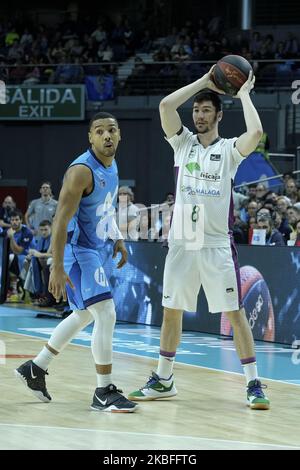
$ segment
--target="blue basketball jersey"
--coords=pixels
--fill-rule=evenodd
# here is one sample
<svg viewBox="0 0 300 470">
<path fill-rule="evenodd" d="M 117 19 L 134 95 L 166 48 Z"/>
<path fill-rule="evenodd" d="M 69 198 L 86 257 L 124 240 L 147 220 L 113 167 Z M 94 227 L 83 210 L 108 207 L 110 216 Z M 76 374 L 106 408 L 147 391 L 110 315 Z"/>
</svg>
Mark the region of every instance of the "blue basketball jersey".
<svg viewBox="0 0 300 470">
<path fill-rule="evenodd" d="M 112 165 L 107 168 L 97 159 L 92 149 L 90 149 L 73 161 L 70 166 L 79 165 L 84 165 L 91 169 L 93 178 L 93 190 L 88 196 L 82 196 L 78 209 L 68 225 L 68 243 L 91 249 L 97 250 L 103 246 L 108 237 L 109 231 L 115 212 L 118 190 L 118 172 L 115 160 L 113 160 Z"/>
</svg>

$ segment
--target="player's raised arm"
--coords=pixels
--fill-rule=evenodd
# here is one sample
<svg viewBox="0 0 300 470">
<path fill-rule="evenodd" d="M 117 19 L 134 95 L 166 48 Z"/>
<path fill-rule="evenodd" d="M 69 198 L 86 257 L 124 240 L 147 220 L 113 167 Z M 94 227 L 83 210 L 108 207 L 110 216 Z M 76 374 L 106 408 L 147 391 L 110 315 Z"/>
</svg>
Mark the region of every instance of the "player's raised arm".
<svg viewBox="0 0 300 470">
<path fill-rule="evenodd" d="M 78 208 L 81 199 L 84 192 L 93 186 L 91 171 L 85 166 L 81 165 L 77 165 L 69 168 L 66 174 L 59 198 L 58 205 L 53 225 L 51 246 L 52 244 L 53 261 L 49 284 L 49 290 L 58 302 L 62 296 L 64 300 L 66 299 L 65 286 L 66 282 L 72 283 L 65 273 L 63 264 L 64 254 L 64 250 L 67 239 L 67 227 L 69 222 Z"/>
<path fill-rule="evenodd" d="M 254 85 L 255 81 L 255 77 L 250 73 L 248 79 L 240 89 L 236 96 L 241 100 L 247 131 L 238 138 L 236 142 L 236 147 L 241 154 L 242 155 L 247 156 L 256 149 L 262 135 L 263 131 L 262 125 L 258 114 L 254 106 L 250 97 L 250 92 Z"/>
<path fill-rule="evenodd" d="M 159 109 L 162 127 L 167 137 L 170 138 L 176 134 L 181 128 L 181 120 L 177 110 L 177 108 L 203 89 L 208 88 L 221 94 L 225 93 L 218 89 L 211 80 L 211 75 L 214 65 L 208 73 L 207 73 L 201 78 L 190 84 L 179 89 L 167 96 L 160 102 Z"/>
</svg>

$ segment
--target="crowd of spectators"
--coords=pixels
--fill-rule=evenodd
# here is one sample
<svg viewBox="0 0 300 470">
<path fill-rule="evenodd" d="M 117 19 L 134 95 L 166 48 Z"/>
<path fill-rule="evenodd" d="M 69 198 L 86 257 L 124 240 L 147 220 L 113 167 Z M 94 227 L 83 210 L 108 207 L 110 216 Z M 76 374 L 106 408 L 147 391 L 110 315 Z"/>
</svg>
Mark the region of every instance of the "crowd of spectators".
<svg viewBox="0 0 300 470">
<path fill-rule="evenodd" d="M 55 305 L 55 300 L 48 290 L 48 284 L 51 261 L 51 230 L 53 218 L 55 214 L 57 203 L 53 196 L 50 182 L 42 182 L 40 189 L 40 197 L 30 202 L 24 218 L 21 211 L 17 209 L 14 199 L 9 194 L 5 197 L 0 210 L 0 228 L 1 236 L 8 237 L 10 250 L 9 259 L 9 280 L 8 301 L 30 301 L 40 307 L 49 307 Z"/>
<path fill-rule="evenodd" d="M 258 244 L 274 246 L 296 245 L 300 247 L 300 189 L 292 174 L 288 173 L 285 177 L 283 186 L 277 190 L 268 189 L 267 184 L 262 182 L 244 187 L 244 193 L 233 191 L 234 209 L 233 237 L 237 244 Z M 123 200 L 125 193 L 130 194 L 131 201 L 133 201 L 133 193 L 131 189 L 122 187 L 119 194 L 119 208 L 122 231 L 124 238 L 131 241 L 144 240 L 155 242 L 167 242 L 174 203 L 174 193 L 167 193 L 165 200 L 162 204 L 153 205 L 148 208 L 141 204 L 134 205 Z M 264 237 L 257 240 L 257 236 L 261 233 Z"/>
<path fill-rule="evenodd" d="M 290 31 L 284 40 L 279 41 L 271 34 L 262 34 L 257 31 L 247 34 L 238 33 L 232 40 L 219 16 L 208 20 L 200 18 L 195 21 L 188 20 L 178 27 L 174 26 L 169 30 L 158 30 L 156 26 L 157 18 L 152 18 L 152 22 L 145 20 L 146 11 L 140 22 L 134 22 L 126 16 L 120 14 L 113 20 L 107 17 L 95 18 L 78 16 L 77 21 L 68 19 L 55 26 L 47 24 L 35 24 L 25 19 L 21 21 L 12 20 L 0 22 L 0 60 L 1 76 L 11 84 L 22 83 L 28 84 L 45 83 L 83 83 L 85 75 L 96 75 L 107 73 L 116 74 L 117 66 L 104 65 L 111 62 L 124 62 L 130 57 L 136 57 L 135 66 L 131 80 L 145 75 L 146 65 L 148 72 L 161 78 L 172 77 L 190 79 L 199 75 L 207 70 L 207 66 L 193 63 L 187 66 L 188 61 L 216 61 L 223 56 L 231 53 L 241 55 L 253 63 L 255 71 L 267 76 L 281 72 L 286 75 L 298 65 L 291 60 L 300 57 L 299 41 L 297 35 Z M 285 60 L 285 64 L 277 65 L 272 64 L 261 66 L 255 61 L 268 59 Z M 147 54 L 153 61 L 166 63 L 154 65 L 145 64 L 138 54 Z"/>
<path fill-rule="evenodd" d="M 42 182 L 40 189 L 40 197 L 30 202 L 24 218 L 22 213 L 16 208 L 16 203 L 9 194 L 4 198 L 0 212 L 0 228 L 1 236 L 8 237 L 10 246 L 9 267 L 10 284 L 8 297 L 8 301 L 28 301 L 39 307 L 50 307 L 55 305 L 55 300 L 47 289 L 52 258 L 51 241 L 51 230 L 53 218 L 55 214 L 57 203 L 53 196 L 50 182 Z M 233 236 L 236 244 L 256 244 L 274 246 L 300 246 L 300 189 L 292 174 L 285 174 L 283 186 L 277 191 L 268 188 L 264 182 L 247 186 L 245 194 L 233 191 L 234 207 L 234 215 Z M 173 192 L 167 193 L 163 202 L 147 207 L 141 204 L 134 204 L 134 191 L 126 185 L 119 188 L 116 216 L 117 223 L 125 240 L 138 242 L 143 241 L 161 243 L 166 246 L 175 201 Z"/>
<path fill-rule="evenodd" d="M 234 193 L 234 227 L 233 231 L 235 242 L 243 244 L 260 244 L 281 246 L 288 245 L 293 245 L 300 246 L 299 228 L 298 230 L 300 218 L 300 189 L 292 174 L 285 174 L 283 190 L 278 192 L 268 188 L 264 183 L 248 186 L 247 195 L 245 194 L 242 201 L 238 193 Z M 263 241 L 257 239 L 258 231 L 264 231 L 264 236 Z"/>
</svg>

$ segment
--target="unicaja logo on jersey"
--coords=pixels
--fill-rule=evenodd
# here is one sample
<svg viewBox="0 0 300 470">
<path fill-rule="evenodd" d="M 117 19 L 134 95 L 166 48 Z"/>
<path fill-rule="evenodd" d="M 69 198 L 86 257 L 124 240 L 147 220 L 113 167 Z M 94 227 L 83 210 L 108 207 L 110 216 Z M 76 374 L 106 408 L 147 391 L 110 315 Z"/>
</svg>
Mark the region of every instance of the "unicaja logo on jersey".
<svg viewBox="0 0 300 470">
<path fill-rule="evenodd" d="M 196 162 L 191 162 L 187 164 L 186 163 L 185 168 L 189 171 L 190 175 L 184 175 L 194 179 L 218 182 L 220 181 L 220 177 L 217 173 L 213 174 L 201 171 L 201 169 L 198 163 Z M 195 172 L 197 176 L 194 176 Z"/>
<path fill-rule="evenodd" d="M 97 269 L 94 274 L 94 278 L 97 284 L 98 284 L 103 287 L 107 287 L 108 286 L 108 282 L 103 268 L 101 267 Z"/>
<path fill-rule="evenodd" d="M 185 165 L 185 166 L 190 173 L 191 174 L 192 174 L 197 171 L 200 171 L 200 167 L 198 163 L 196 162 L 191 162 Z"/>
</svg>

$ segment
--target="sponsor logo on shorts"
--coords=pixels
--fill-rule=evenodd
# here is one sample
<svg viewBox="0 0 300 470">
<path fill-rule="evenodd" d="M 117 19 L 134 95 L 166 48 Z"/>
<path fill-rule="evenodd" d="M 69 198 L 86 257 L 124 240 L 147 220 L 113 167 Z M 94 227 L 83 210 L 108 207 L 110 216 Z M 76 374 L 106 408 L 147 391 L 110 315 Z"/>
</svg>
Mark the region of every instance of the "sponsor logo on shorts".
<svg viewBox="0 0 300 470">
<path fill-rule="evenodd" d="M 220 197 L 220 192 L 218 189 L 208 188 L 194 188 L 190 186 L 181 185 L 181 192 L 185 192 L 190 196 L 205 196 L 216 197 Z"/>
<path fill-rule="evenodd" d="M 226 293 L 230 293 L 234 292 L 234 288 L 230 287 L 232 288 L 227 288 L 226 291 Z"/>
<path fill-rule="evenodd" d="M 103 268 L 101 267 L 97 269 L 94 274 L 94 278 L 97 284 L 103 287 L 107 287 L 109 285 Z"/>
</svg>

